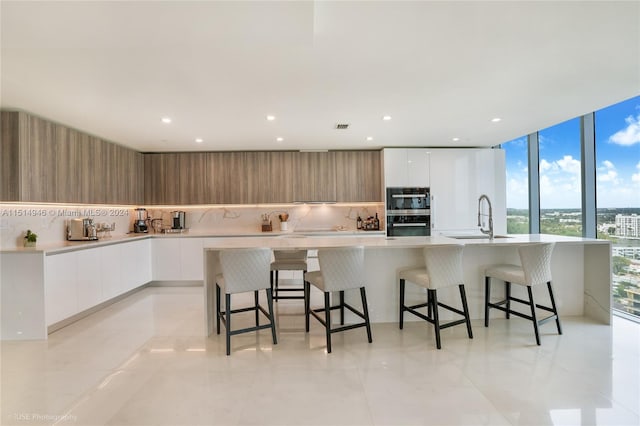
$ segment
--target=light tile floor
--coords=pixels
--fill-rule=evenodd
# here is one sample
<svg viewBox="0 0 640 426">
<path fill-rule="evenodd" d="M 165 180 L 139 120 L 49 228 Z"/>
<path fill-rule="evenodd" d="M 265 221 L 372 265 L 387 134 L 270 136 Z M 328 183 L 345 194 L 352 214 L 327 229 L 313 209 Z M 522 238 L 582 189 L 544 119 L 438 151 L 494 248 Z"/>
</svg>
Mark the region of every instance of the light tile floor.
<svg viewBox="0 0 640 426">
<path fill-rule="evenodd" d="M 529 321 L 495 319 L 487 330 L 479 320 L 473 322 L 474 340 L 467 339 L 465 327 L 454 327 L 443 331 L 443 350 L 435 350 L 433 331 L 425 322 L 408 322 L 402 332 L 393 323 L 373 324 L 373 344 L 367 344 L 364 328 L 334 335 L 333 354 L 326 354 L 323 328 L 312 320 L 310 334 L 305 334 L 302 301 L 288 300 L 277 303 L 279 345 L 272 345 L 269 330 L 232 338 L 232 356 L 225 356 L 224 336 L 203 337 L 204 328 L 202 288 L 147 288 L 103 310 L 50 335 L 48 341 L 3 342 L 1 350 L 1 425 L 55 424 L 60 425 L 528 425 L 640 425 L 640 325 L 616 318 L 612 328 L 581 318 L 563 318 L 564 334 L 558 337 L 552 322 L 542 327 L 542 346 L 536 346 Z"/>
</svg>

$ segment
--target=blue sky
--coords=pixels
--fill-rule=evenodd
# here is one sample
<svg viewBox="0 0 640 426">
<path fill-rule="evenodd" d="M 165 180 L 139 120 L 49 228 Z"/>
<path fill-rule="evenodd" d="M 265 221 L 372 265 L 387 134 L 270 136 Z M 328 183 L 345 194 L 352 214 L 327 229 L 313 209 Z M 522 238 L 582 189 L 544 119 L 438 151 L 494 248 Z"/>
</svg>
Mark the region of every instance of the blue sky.
<svg viewBox="0 0 640 426">
<path fill-rule="evenodd" d="M 595 113 L 596 135 L 597 191 L 597 207 L 640 207 L 640 96 L 600 110 Z M 578 117 L 554 126 L 539 131 L 540 149 L 540 166 L 541 208 L 580 208 L 580 121 Z M 511 208 L 527 208 L 527 148 L 526 137 L 522 137 L 502 145 L 506 151 L 507 173 L 507 206 Z"/>
</svg>

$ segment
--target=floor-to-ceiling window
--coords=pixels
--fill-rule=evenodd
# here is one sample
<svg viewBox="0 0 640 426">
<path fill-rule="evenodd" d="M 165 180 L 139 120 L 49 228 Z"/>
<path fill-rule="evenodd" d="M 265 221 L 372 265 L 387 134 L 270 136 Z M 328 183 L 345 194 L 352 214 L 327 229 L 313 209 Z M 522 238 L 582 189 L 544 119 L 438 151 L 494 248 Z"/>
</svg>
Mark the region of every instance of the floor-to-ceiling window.
<svg viewBox="0 0 640 426">
<path fill-rule="evenodd" d="M 613 290 L 614 308 L 633 315 L 640 316 L 640 97 L 636 97 L 595 112 L 597 219 L 597 237 L 612 240 Z"/>
<path fill-rule="evenodd" d="M 597 237 L 612 240 L 613 290 L 614 309 L 640 318 L 640 95 L 595 112 L 591 121 L 585 118 L 585 123 L 594 122 L 594 128 L 585 124 L 584 133 L 593 132 L 595 136 L 596 203 L 585 196 L 585 213 L 596 214 Z M 581 132 L 581 116 L 532 134 L 501 144 L 506 153 L 508 233 L 527 232 L 524 225 L 534 217 L 540 217 L 540 233 L 580 236 L 592 235 L 593 230 L 583 229 L 582 218 L 582 188 L 585 187 L 581 171 L 581 149 L 583 142 Z M 530 212 L 527 197 L 535 186 L 527 180 L 528 155 L 535 146 L 539 150 L 538 174 L 540 209 Z"/>
<path fill-rule="evenodd" d="M 540 229 L 541 233 L 577 236 L 582 236 L 581 199 L 581 145 L 580 118 L 576 118 L 542 130 L 538 132 L 539 153 L 540 211 Z"/>
<path fill-rule="evenodd" d="M 521 137 L 505 143 L 500 146 L 505 150 L 506 170 L 506 183 L 507 191 L 506 195 L 507 217 L 507 233 L 512 234 L 525 234 L 529 233 L 529 215 L 528 196 L 529 192 L 528 177 L 528 144 L 527 137 Z"/>
</svg>

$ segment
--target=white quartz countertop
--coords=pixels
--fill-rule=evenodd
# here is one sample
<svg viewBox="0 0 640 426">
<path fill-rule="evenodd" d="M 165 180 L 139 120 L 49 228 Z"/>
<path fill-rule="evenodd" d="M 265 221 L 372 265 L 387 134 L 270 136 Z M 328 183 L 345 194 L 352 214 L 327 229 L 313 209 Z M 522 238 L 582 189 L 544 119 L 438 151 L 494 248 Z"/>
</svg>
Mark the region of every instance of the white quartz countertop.
<svg viewBox="0 0 640 426">
<path fill-rule="evenodd" d="M 468 239 L 452 238 L 444 236 L 416 237 L 394 237 L 388 238 L 383 236 L 375 238 L 356 236 L 323 237 L 319 236 L 282 236 L 270 238 L 222 238 L 210 241 L 205 244 L 205 249 L 215 250 L 231 248 L 246 248 L 267 247 L 277 249 L 312 249 L 329 247 L 362 246 L 369 248 L 418 248 L 430 245 L 448 245 L 483 246 L 501 246 L 518 245 L 545 242 L 552 242 L 564 244 L 608 244 L 608 240 L 602 240 L 541 234 L 524 234 L 492 239 L 484 239 L 472 238 Z"/>
<path fill-rule="evenodd" d="M 352 237 L 360 236 L 362 238 L 384 238 L 385 231 L 363 231 L 349 230 L 341 231 L 319 230 L 310 230 L 302 232 L 283 232 L 279 231 L 267 232 L 219 231 L 212 232 L 202 231 L 197 232 L 189 231 L 178 233 L 130 233 L 123 235 L 114 236 L 91 241 L 60 241 L 48 243 L 39 241 L 35 248 L 14 247 L 10 248 L 0 247 L 0 253 L 36 253 L 53 254 L 88 249 L 146 239 L 201 238 L 213 238 L 234 239 L 257 238 L 263 241 L 269 238 L 298 238 L 305 237 L 314 238 L 319 237 L 330 238 L 343 237 L 347 236 Z"/>
<path fill-rule="evenodd" d="M 205 249 L 268 247 L 275 248 L 313 248 L 351 246 L 359 245 L 371 248 L 394 248 L 417 248 L 429 245 L 445 245 L 458 244 L 468 246 L 500 246 L 517 245 L 540 242 L 553 242 L 567 244 L 605 244 L 608 240 L 602 240 L 543 234 L 526 234 L 503 236 L 494 239 L 482 238 L 477 235 L 470 235 L 466 239 L 464 234 L 457 234 L 454 238 L 446 236 L 414 237 L 386 237 L 384 231 L 320 231 L 298 232 L 194 232 L 159 234 L 138 234 L 134 233 L 91 241 L 63 241 L 52 243 L 38 243 L 37 248 L 25 248 L 21 247 L 0 249 L 0 253 L 37 253 L 52 254 L 87 249 L 139 240 L 163 238 L 209 238 L 204 244 Z"/>
</svg>

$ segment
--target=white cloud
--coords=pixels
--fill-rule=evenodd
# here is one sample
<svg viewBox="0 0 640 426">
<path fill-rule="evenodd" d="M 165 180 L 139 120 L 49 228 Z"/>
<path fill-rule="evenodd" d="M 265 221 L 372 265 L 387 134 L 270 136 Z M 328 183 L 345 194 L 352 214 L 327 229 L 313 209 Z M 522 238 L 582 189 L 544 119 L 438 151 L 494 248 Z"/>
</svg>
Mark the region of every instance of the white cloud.
<svg viewBox="0 0 640 426">
<path fill-rule="evenodd" d="M 552 167 L 552 164 L 548 162 L 544 159 L 541 159 L 539 163 L 539 169 L 541 173 L 548 170 Z"/>
<path fill-rule="evenodd" d="M 631 178 L 633 182 L 638 183 L 640 183 L 640 163 L 639 161 L 637 165 L 636 166 L 637 171 L 638 169 L 638 173 L 634 173 Z"/>
<path fill-rule="evenodd" d="M 596 179 L 600 182 L 609 182 L 613 184 L 617 185 L 621 182 L 618 177 L 618 173 L 615 166 L 610 160 L 605 160 L 601 162 L 602 166 L 597 168 L 598 174 Z"/>
<path fill-rule="evenodd" d="M 507 178 L 506 188 L 507 186 L 507 204 L 509 208 L 528 208 L 528 177 L 516 176 Z"/>
<path fill-rule="evenodd" d="M 624 146 L 630 146 L 640 142 L 640 114 L 636 117 L 630 116 L 625 119 L 627 127 L 617 132 L 609 137 L 609 142 Z"/>
<path fill-rule="evenodd" d="M 615 184 L 619 184 L 618 173 L 614 170 L 609 170 L 605 173 L 599 174 L 597 179 L 601 182 L 610 182 Z"/>
<path fill-rule="evenodd" d="M 570 155 L 565 155 L 563 159 L 556 161 L 561 170 L 568 173 L 576 174 L 580 174 L 581 170 L 581 165 L 580 161 L 575 159 Z"/>
<path fill-rule="evenodd" d="M 544 159 L 540 159 L 540 182 L 541 208 L 574 208 L 580 206 L 580 190 L 581 192 L 580 177 L 581 173 L 580 166 L 580 161 L 575 159 L 570 155 L 566 155 L 559 160 L 550 162 Z"/>
</svg>

